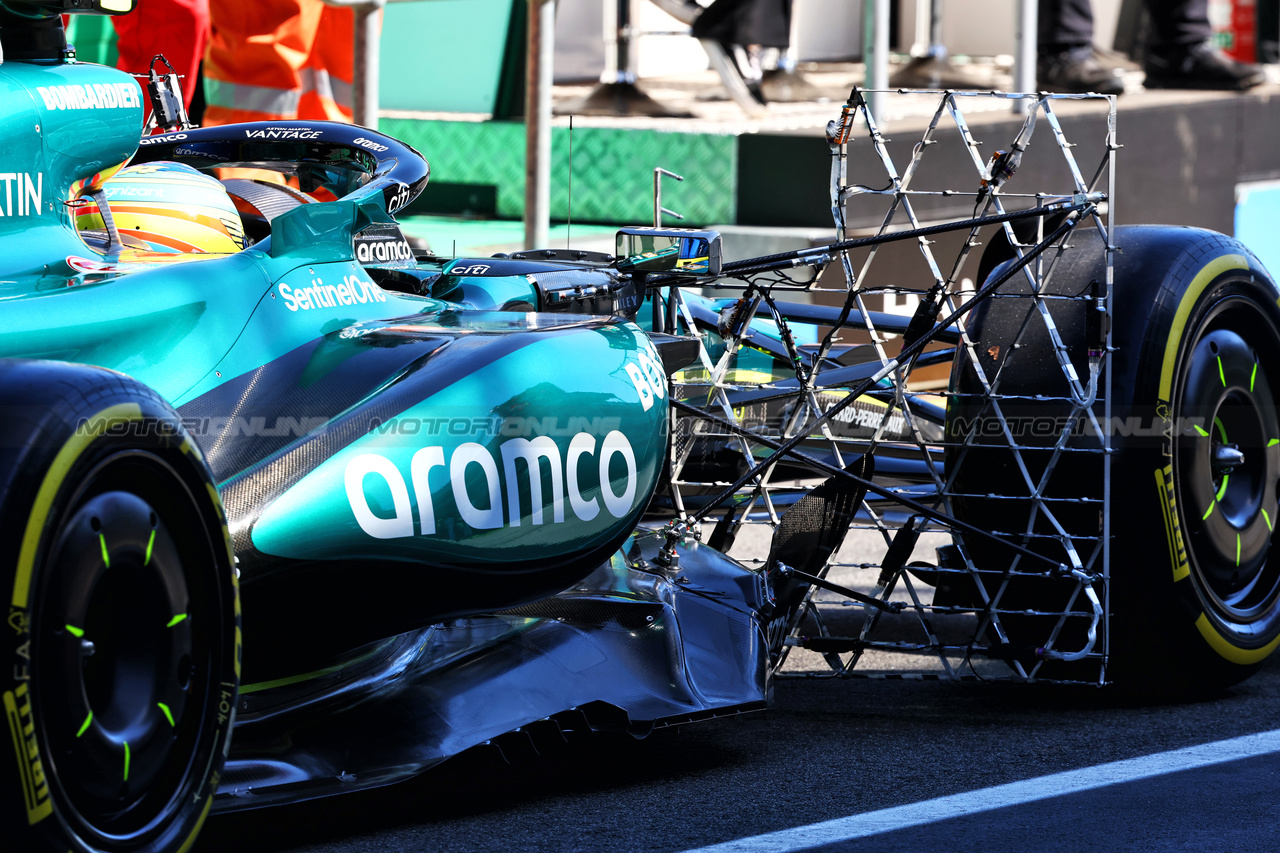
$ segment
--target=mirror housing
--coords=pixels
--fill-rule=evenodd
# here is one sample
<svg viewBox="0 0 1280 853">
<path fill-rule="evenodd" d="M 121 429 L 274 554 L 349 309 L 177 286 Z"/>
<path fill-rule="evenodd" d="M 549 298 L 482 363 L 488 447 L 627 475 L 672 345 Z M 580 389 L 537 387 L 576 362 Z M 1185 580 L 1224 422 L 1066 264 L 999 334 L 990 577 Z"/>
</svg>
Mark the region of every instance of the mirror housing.
<svg viewBox="0 0 1280 853">
<path fill-rule="evenodd" d="M 51 18 L 67 13 L 76 14 L 117 15 L 128 14 L 136 8 L 138 0 L 3 0 L 0 4 L 0 19 L 6 16 L 2 13 L 11 13 L 12 17 L 27 20 Z"/>
<path fill-rule="evenodd" d="M 74 53 L 69 51 L 61 15 L 65 13 L 107 15 L 122 15 L 133 11 L 139 0 L 0 0 L 0 62 L 67 61 L 74 58 Z"/>
<path fill-rule="evenodd" d="M 721 274 L 721 235 L 717 231 L 676 228 L 629 227 L 617 231 L 616 244 L 617 268 L 624 272 L 662 273 L 695 277 L 713 277 Z"/>
</svg>

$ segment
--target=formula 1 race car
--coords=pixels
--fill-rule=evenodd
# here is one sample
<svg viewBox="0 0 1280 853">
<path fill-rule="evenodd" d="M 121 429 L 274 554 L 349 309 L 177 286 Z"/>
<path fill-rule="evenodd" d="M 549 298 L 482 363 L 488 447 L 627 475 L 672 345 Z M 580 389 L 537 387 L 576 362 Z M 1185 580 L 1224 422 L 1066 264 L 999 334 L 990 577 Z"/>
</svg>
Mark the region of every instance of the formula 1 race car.
<svg viewBox="0 0 1280 853">
<path fill-rule="evenodd" d="M 624 227 L 614 255 L 564 249 L 447 260 L 410 246 L 394 217 L 424 188 L 430 170 L 416 150 L 373 130 L 316 121 L 244 124 L 140 136 L 143 106 L 129 77 L 70 56 L 57 12 L 128 11 L 129 1 L 0 1 L 0 150 L 4 150 L 0 330 L 0 586 L 9 592 L 0 688 L 12 750 L 0 763 L 0 821 L 20 850 L 187 850 L 211 809 L 249 808 L 393 783 L 481 743 L 597 729 L 633 732 L 766 707 L 783 658 L 802 649 L 847 676 L 866 652 L 883 649 L 934 659 L 943 678 L 995 661 L 1011 678 L 1200 689 L 1243 679 L 1280 643 L 1280 571 L 1269 558 L 1280 477 L 1280 425 L 1268 378 L 1280 355 L 1280 292 L 1243 245 L 1210 231 L 1110 225 L 1116 143 L 1113 98 L 1098 173 L 1084 180 L 1056 115 L 1059 96 L 1038 95 L 1010 148 L 984 160 L 964 125 L 961 94 L 941 92 L 934 120 L 900 174 L 859 90 L 829 127 L 836 242 L 780 255 L 725 262 L 715 231 Z M 973 166 L 971 218 L 923 226 L 918 211 L 958 190 L 912 187 L 946 116 Z M 1036 120 L 1050 124 L 1067 185 L 1059 192 L 1012 193 L 1009 180 L 1030 169 Z M 869 272 L 880 247 L 906 240 L 919 247 L 926 285 L 875 283 Z M 847 151 L 859 121 L 887 186 L 847 178 Z M 723 553 L 750 523 L 773 527 L 766 555 L 743 563 Z M 880 224 L 864 237 L 845 233 L 846 208 L 866 199 L 887 206 Z M 851 526 L 880 539 L 879 556 L 850 564 L 837 554 Z M 945 233 L 962 237 L 950 271 L 929 248 Z M 916 300 L 906 315 L 871 308 L 888 293 Z M 985 243 L 972 284 L 960 276 L 980 236 Z M 940 366 L 947 394 L 917 378 Z M 928 554 L 922 533 L 945 534 Z"/>
</svg>

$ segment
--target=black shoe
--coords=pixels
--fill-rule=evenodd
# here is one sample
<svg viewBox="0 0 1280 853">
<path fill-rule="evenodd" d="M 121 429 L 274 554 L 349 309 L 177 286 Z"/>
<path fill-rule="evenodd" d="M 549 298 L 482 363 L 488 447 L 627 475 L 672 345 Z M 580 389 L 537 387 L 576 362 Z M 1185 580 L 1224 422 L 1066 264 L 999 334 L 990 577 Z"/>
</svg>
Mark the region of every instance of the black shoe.
<svg viewBox="0 0 1280 853">
<path fill-rule="evenodd" d="M 1082 46 L 1058 53 L 1041 56 L 1037 64 L 1037 87 L 1043 91 L 1067 93 L 1121 94 L 1124 90 L 1124 82 L 1121 77 L 1098 62 L 1091 46 Z"/>
<path fill-rule="evenodd" d="M 1239 91 L 1248 90 L 1266 81 L 1266 74 L 1259 65 L 1237 62 L 1205 42 L 1193 45 L 1149 50 L 1144 62 L 1146 74 L 1144 84 L 1145 88 L 1190 89 L 1201 89 Z"/>
</svg>

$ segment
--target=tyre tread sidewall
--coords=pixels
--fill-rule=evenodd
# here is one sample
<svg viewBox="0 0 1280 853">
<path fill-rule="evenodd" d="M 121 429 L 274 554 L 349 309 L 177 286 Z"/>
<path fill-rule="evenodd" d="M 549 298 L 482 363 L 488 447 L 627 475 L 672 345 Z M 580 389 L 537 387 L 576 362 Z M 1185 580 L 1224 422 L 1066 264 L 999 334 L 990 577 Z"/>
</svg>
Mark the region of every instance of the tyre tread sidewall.
<svg viewBox="0 0 1280 853">
<path fill-rule="evenodd" d="M 209 810 L 229 744 L 240 665 L 239 600 L 225 518 L 206 465 L 171 408 L 154 392 L 122 375 L 100 369 L 43 362 L 0 362 L 0 394 L 9 408 L 8 417 L 0 419 L 0 589 L 5 593 L 4 669 L 0 671 L 0 692 L 7 706 L 32 697 L 30 671 L 23 668 L 31 659 L 39 615 L 20 605 L 19 564 L 23 540 L 29 525 L 37 538 L 34 550 L 28 549 L 27 606 L 35 602 L 42 566 L 58 516 L 76 483 L 98 460 L 138 442 L 137 436 L 121 438 L 106 431 L 76 438 L 80 425 L 104 414 L 118 418 L 129 411 L 173 425 L 173 432 L 148 438 L 153 449 L 178 464 L 197 502 L 219 573 L 219 607 L 228 618 L 222 645 L 218 692 L 227 712 L 219 714 L 207 743 L 208 757 L 195 792 L 156 837 L 147 840 L 147 850 L 189 850 Z M 91 853 L 99 849 L 76 835 L 61 811 L 55 780 L 46 775 L 54 771 L 38 734 L 39 720 L 27 718 L 19 729 L 7 718 L 7 735 L 0 740 L 0 765 L 0 816 L 6 828 L 6 840 L 17 840 L 18 850 L 79 851 Z M 60 451 L 79 445 L 63 471 L 49 470 Z M 32 786 L 39 778 L 36 821 L 31 824 L 27 805 Z"/>
</svg>

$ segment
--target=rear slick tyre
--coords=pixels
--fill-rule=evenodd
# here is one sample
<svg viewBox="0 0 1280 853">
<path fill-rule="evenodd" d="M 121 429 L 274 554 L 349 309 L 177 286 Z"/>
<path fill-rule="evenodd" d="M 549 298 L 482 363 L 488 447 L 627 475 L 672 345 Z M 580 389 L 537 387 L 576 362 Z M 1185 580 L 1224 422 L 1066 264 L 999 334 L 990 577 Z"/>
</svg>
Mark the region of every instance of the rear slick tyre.
<svg viewBox="0 0 1280 853">
<path fill-rule="evenodd" d="M 227 750 L 239 677 L 239 606 L 229 536 L 209 471 L 169 405 L 145 387 L 111 371 L 50 362 L 0 361 L 0 390 L 8 411 L 0 423 L 0 587 L 10 599 L 0 684 L 9 735 L 0 746 L 0 805 L 6 849 L 83 853 L 187 850 L 208 813 Z"/>
</svg>

